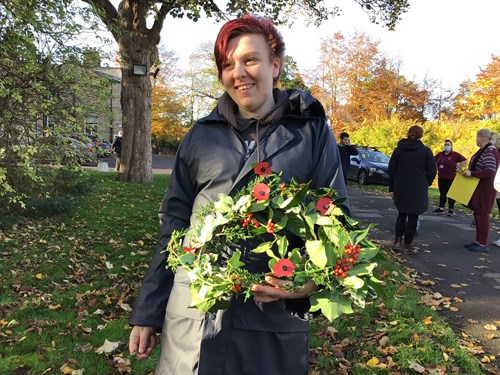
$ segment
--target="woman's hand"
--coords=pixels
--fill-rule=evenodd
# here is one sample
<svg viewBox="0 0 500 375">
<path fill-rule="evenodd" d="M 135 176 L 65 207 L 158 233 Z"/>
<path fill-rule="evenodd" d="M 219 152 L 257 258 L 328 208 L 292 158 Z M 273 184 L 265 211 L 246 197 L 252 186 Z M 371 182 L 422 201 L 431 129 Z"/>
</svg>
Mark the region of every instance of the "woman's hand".
<svg viewBox="0 0 500 375">
<path fill-rule="evenodd" d="M 270 285 L 264 285 L 254 284 L 251 289 L 254 295 L 254 300 L 257 302 L 261 302 L 265 303 L 272 302 L 282 299 L 294 299 L 307 298 L 310 294 L 318 289 L 317 285 L 311 280 L 307 281 L 303 287 L 295 291 L 291 291 L 281 288 L 284 286 L 293 284 L 291 281 L 279 279 L 268 275 L 265 279 Z"/>
<path fill-rule="evenodd" d="M 471 176 L 471 171 L 470 170 L 466 170 L 464 173 L 464 175 L 468 177 Z"/>
<path fill-rule="evenodd" d="M 135 355 L 138 360 L 146 358 L 150 356 L 154 348 L 158 343 L 158 338 L 156 334 L 156 328 L 150 327 L 134 326 L 131 332 L 129 339 L 129 351 L 131 355 Z"/>
</svg>

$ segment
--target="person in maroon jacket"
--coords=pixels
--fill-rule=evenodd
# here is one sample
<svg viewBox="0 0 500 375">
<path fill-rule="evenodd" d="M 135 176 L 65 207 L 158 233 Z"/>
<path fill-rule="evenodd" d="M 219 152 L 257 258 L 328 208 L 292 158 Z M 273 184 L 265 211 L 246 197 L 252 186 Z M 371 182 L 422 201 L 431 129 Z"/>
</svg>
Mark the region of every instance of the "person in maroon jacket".
<svg viewBox="0 0 500 375">
<path fill-rule="evenodd" d="M 453 151 L 453 144 L 451 140 L 445 140 L 443 150 L 435 155 L 435 158 L 438 170 L 438 185 L 440 194 L 439 207 L 433 211 L 437 213 L 444 213 L 447 198 L 447 194 L 454 180 L 456 173 L 457 164 L 463 165 L 467 160 L 464 156 L 457 152 Z M 448 209 L 447 216 L 454 216 L 454 210 L 455 200 L 448 198 Z"/>
<path fill-rule="evenodd" d="M 476 234 L 476 240 L 464 246 L 471 251 L 482 252 L 489 251 L 488 245 L 489 223 L 489 217 L 495 201 L 496 191 L 493 184 L 495 175 L 500 162 L 500 155 L 496 146 L 499 138 L 498 134 L 488 129 L 482 129 L 477 132 L 476 143 L 479 149 L 471 158 L 469 166 L 465 172 L 465 176 L 472 176 L 478 178 L 479 182 L 472 196 L 468 206 L 473 212 L 475 222 Z"/>
</svg>

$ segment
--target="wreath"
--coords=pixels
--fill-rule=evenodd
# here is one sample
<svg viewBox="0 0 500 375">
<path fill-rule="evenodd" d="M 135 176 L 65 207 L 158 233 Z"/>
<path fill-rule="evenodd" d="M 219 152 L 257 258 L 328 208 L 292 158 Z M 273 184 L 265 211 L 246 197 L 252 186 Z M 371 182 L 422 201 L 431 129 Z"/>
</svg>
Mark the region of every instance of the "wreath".
<svg viewBox="0 0 500 375">
<path fill-rule="evenodd" d="M 195 219 L 189 229 L 173 232 L 166 249 L 168 267 L 175 271 L 180 266 L 186 271 L 190 279 L 191 306 L 207 313 L 228 308 L 231 298 L 242 294 L 246 300 L 252 296 L 252 284 L 266 284 L 265 276 L 270 275 L 291 281 L 290 290 L 301 288 L 309 279 L 320 287 L 310 297 L 310 312 L 320 312 L 331 322 L 340 315 L 353 313 L 353 305 L 363 308 L 367 299 L 376 297 L 380 281 L 374 277 L 373 273 L 377 263 L 372 260 L 378 253 L 378 247 L 366 238 L 371 225 L 365 229 L 361 229 L 358 222 L 344 214 L 339 204 L 346 198 L 339 198 L 336 191 L 328 188 L 310 189 L 308 183 L 282 183 L 281 174 L 272 173 L 269 163 L 262 162 L 254 166 L 255 175 L 250 182 L 233 196 L 219 194 L 218 199 L 194 210 Z M 254 273 L 247 269 L 244 262 L 245 254 L 234 245 L 248 241 L 258 243 L 250 252 L 267 256 L 268 272 Z M 292 247 L 289 240 L 292 236 L 300 239 L 300 247 Z"/>
</svg>

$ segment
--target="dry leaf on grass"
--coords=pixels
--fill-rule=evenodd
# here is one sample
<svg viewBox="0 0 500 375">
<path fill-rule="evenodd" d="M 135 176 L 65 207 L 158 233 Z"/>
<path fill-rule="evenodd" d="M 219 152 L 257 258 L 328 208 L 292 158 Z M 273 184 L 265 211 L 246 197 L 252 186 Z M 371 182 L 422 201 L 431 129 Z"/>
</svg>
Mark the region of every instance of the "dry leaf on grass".
<svg viewBox="0 0 500 375">
<path fill-rule="evenodd" d="M 111 342 L 106 339 L 105 338 L 105 343 L 95 351 L 98 354 L 108 354 L 112 352 L 118 348 L 121 343 L 119 342 Z"/>
</svg>

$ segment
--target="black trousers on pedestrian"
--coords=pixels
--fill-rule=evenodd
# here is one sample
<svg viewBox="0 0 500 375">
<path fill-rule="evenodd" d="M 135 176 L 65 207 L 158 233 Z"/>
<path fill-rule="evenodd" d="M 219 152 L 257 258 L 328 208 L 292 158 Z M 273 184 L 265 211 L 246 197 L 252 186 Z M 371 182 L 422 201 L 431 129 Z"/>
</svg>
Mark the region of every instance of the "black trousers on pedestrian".
<svg viewBox="0 0 500 375">
<path fill-rule="evenodd" d="M 445 207 L 446 201 L 448 199 L 448 205 L 449 209 L 454 209 L 455 202 L 452 198 L 447 198 L 447 194 L 453 182 L 453 180 L 448 179 L 444 179 L 440 177 L 438 177 L 438 185 L 440 194 L 439 205 L 441 208 Z"/>
<path fill-rule="evenodd" d="M 404 243 L 411 244 L 414 238 L 416 230 L 417 225 L 418 215 L 407 214 L 399 212 L 396 222 L 395 235 L 400 238 L 404 236 Z"/>
</svg>

